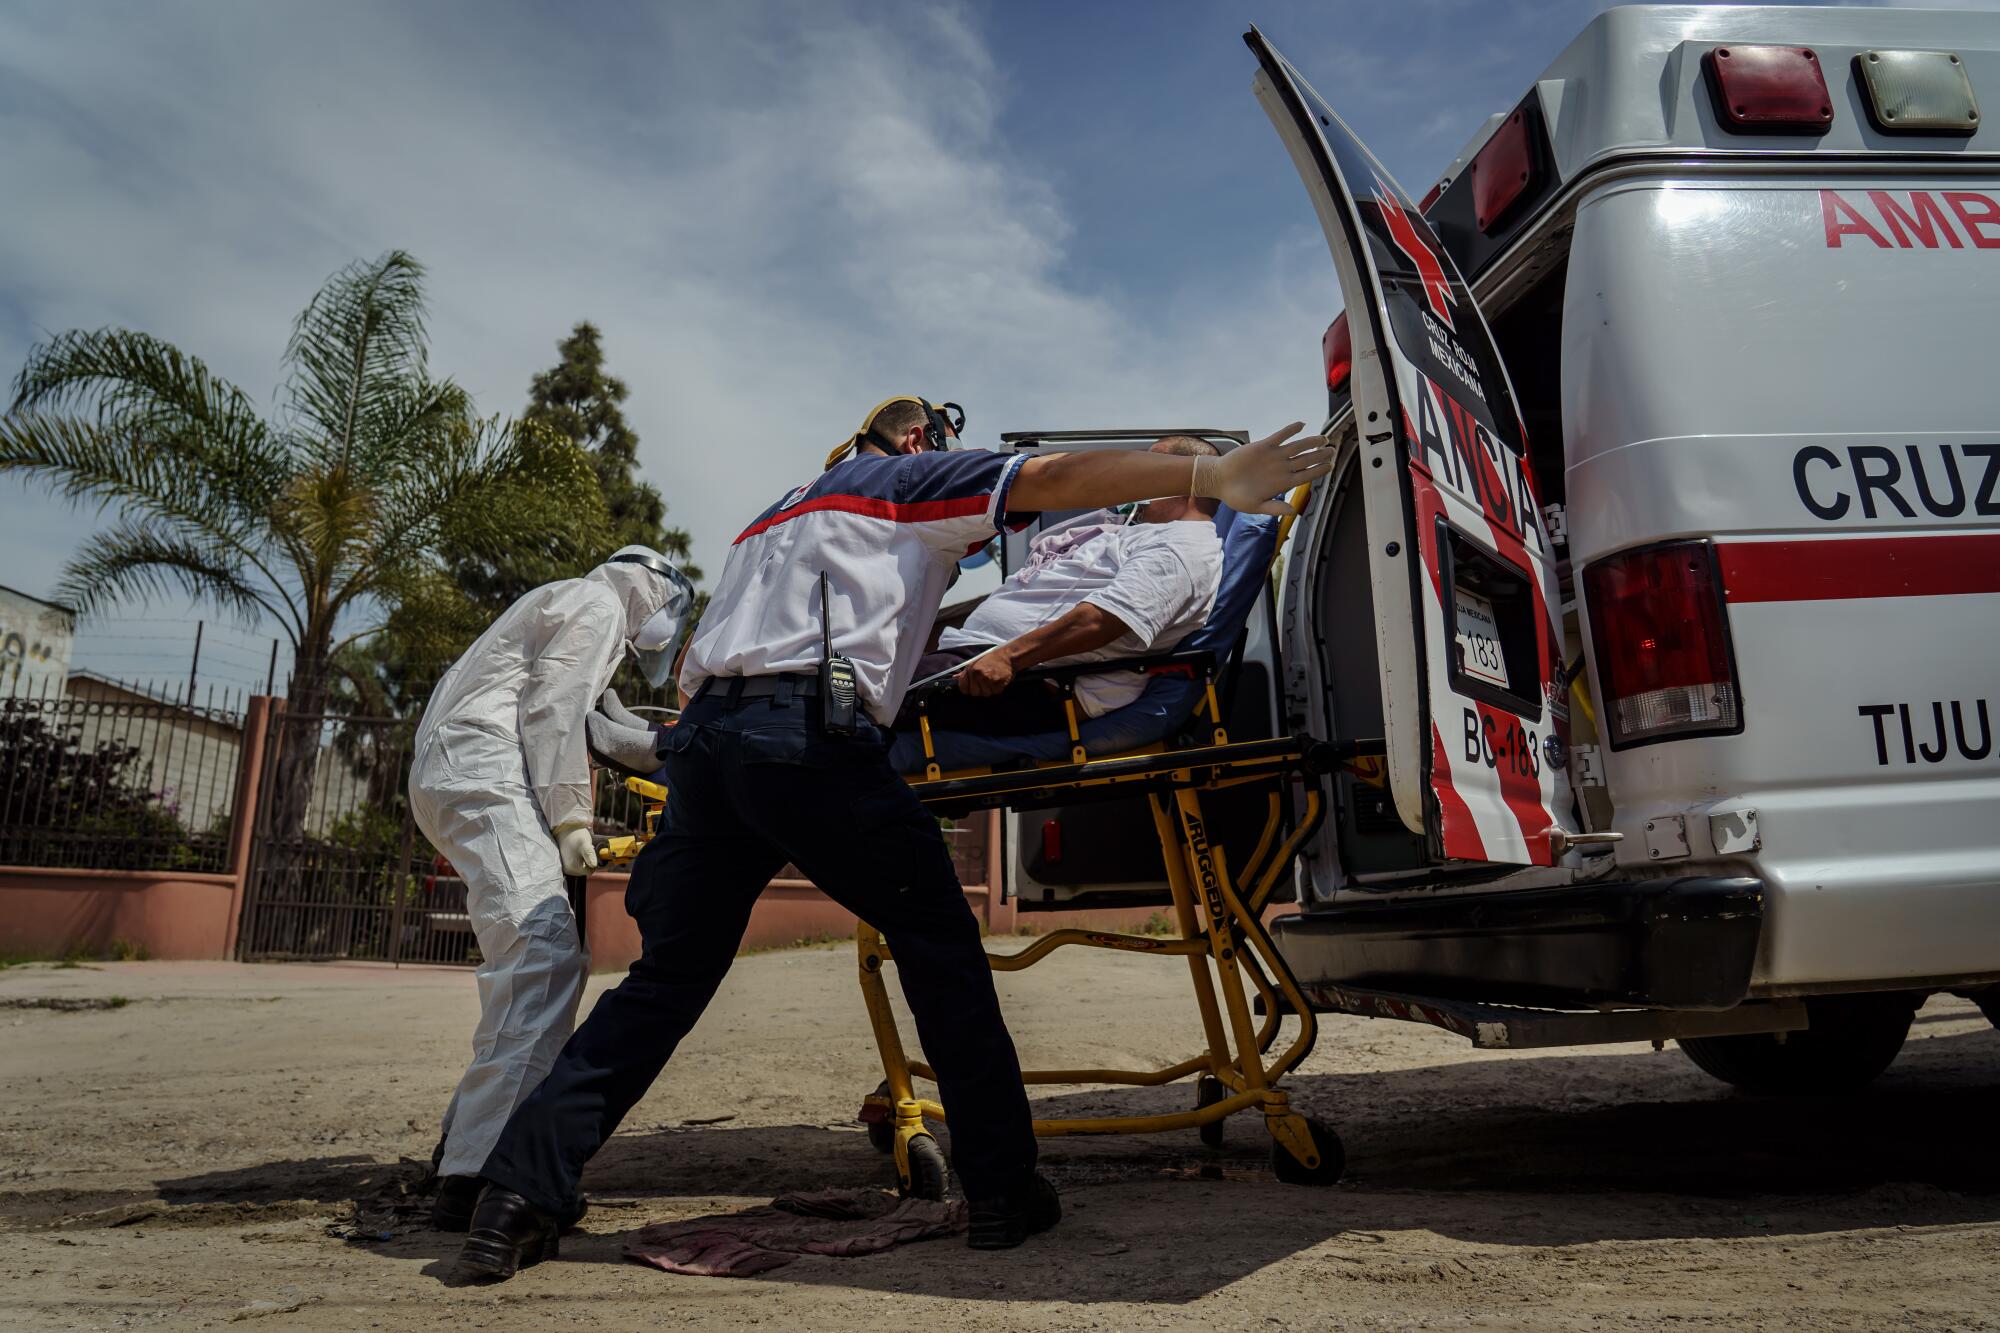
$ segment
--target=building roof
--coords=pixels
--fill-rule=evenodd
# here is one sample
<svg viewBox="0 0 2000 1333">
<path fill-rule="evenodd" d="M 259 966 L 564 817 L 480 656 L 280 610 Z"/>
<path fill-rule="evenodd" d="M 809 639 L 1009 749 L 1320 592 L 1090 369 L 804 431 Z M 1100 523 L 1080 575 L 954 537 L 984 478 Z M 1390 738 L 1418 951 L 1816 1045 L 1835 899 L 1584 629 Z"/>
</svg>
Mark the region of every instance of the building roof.
<svg viewBox="0 0 2000 1333">
<path fill-rule="evenodd" d="M 0 593 L 6 593 L 26 601 L 30 601 L 66 616 L 74 624 L 77 614 L 74 608 L 29 594 L 7 585 L 0 584 Z"/>
</svg>

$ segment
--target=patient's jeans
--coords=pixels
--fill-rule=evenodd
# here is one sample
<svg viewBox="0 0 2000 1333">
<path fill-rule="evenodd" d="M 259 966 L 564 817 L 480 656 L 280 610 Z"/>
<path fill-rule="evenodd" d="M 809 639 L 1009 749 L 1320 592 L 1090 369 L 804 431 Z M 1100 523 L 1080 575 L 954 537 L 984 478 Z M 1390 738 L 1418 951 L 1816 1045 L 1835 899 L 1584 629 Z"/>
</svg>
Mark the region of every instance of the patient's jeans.
<svg viewBox="0 0 2000 1333">
<path fill-rule="evenodd" d="M 600 998 L 538 1089 L 517 1108 L 481 1173 L 553 1215 L 573 1209 L 583 1167 L 658 1076 L 729 970 L 760 890 L 788 860 L 829 896 L 883 932 L 950 1119 L 952 1162 L 964 1194 L 976 1200 L 1019 1189 L 1038 1156 L 1018 1060 L 1001 1013 L 976 920 L 966 902 L 934 817 L 888 766 L 880 730 L 864 717 L 851 738 L 824 732 L 817 698 L 728 700 L 718 695 L 697 699 L 667 733 L 664 779 L 670 793 L 658 832 L 634 864 L 625 904 L 639 927 L 644 952 L 623 982 Z M 873 1086 L 877 1074 L 856 1066 L 857 1092 Z M 859 1003 L 825 1021 L 860 1022 Z M 672 1140 L 658 1140 L 651 1151 L 670 1153 Z M 801 1049 L 799 1061 L 812 1062 L 820 1053 Z"/>
<path fill-rule="evenodd" d="M 928 710 L 933 728 L 984 735 L 1002 736 L 1029 735 L 1068 730 L 1062 697 L 1039 680 L 1014 683 L 997 697 L 977 698 L 956 691 L 940 691 L 928 699 Z M 940 649 L 920 659 L 913 679 L 923 679 L 983 652 L 981 646 L 965 645 Z M 897 719 L 897 732 L 916 728 L 916 703 L 907 698 Z"/>
</svg>

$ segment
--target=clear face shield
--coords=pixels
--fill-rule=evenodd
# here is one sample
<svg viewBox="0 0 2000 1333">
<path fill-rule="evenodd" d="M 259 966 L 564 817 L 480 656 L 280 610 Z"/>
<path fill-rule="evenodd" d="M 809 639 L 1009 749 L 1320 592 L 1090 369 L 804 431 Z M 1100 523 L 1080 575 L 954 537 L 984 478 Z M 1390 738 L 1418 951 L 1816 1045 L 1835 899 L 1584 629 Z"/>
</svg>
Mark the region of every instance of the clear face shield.
<svg viewBox="0 0 2000 1333">
<path fill-rule="evenodd" d="M 643 623 L 631 641 L 639 670 L 650 685 L 657 688 L 665 684 L 673 668 L 677 648 L 694 600 L 694 590 L 688 580 L 677 570 L 658 571 L 670 588 L 667 602 Z"/>
</svg>

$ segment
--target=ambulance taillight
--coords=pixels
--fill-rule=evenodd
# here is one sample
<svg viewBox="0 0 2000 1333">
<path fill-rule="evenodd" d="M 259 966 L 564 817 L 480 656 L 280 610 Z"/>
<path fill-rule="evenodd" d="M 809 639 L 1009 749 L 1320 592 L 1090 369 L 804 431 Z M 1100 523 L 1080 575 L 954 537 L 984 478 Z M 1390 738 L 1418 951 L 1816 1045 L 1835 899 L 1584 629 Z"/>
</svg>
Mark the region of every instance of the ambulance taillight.
<svg viewBox="0 0 2000 1333">
<path fill-rule="evenodd" d="M 1328 327 L 1322 337 L 1322 353 L 1329 395 L 1328 415 L 1330 419 L 1339 416 L 1348 406 L 1351 393 L 1350 381 L 1353 361 L 1352 343 L 1347 318 L 1343 312 Z"/>
<path fill-rule="evenodd" d="M 1331 390 L 1344 389 L 1352 367 L 1352 343 L 1346 316 L 1343 312 L 1330 324 L 1323 335 L 1322 347 L 1327 387 Z"/>
<path fill-rule="evenodd" d="M 1713 547 L 1707 541 L 1681 541 L 1617 554 L 1588 567 L 1584 575 L 1601 697 L 1601 718 L 1613 749 L 1684 737 L 1736 733 L 1743 725 L 1733 653 Z"/>
</svg>

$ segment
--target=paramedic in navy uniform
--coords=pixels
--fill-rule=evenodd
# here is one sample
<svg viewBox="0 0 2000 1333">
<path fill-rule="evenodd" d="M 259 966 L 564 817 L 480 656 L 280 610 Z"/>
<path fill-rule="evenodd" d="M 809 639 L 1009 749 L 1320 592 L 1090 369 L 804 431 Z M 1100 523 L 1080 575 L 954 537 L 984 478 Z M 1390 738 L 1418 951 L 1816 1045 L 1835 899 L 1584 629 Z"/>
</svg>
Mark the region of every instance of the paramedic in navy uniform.
<svg viewBox="0 0 2000 1333">
<path fill-rule="evenodd" d="M 813 481 L 791 491 L 742 530 L 686 655 L 679 683 L 692 700 L 662 744 L 669 797 L 657 833 L 634 865 L 625 903 L 640 929 L 644 953 L 617 987 L 602 996 L 536 1091 L 516 1109 L 481 1173 L 488 1180 L 459 1261 L 470 1274 L 503 1278 L 554 1251 L 556 1220 L 576 1214 L 582 1168 L 653 1082 L 728 972 L 759 891 L 787 861 L 886 937 L 950 1122 L 953 1167 L 970 1208 L 972 1246 L 1005 1249 L 1060 1219 L 1055 1190 L 1038 1174 L 1028 1101 L 979 935 L 935 820 L 885 760 L 885 740 L 958 560 L 1040 510 L 1083 510 L 1161 496 L 1206 496 L 1250 512 L 1287 512 L 1279 496 L 1328 470 L 1332 453 L 1318 436 L 1293 440 L 1299 424 L 1220 458 L 1106 450 L 1039 457 L 946 447 L 958 424 L 919 398 L 883 403 Z M 820 573 L 829 576 L 832 650 L 852 662 L 860 687 L 853 735 L 830 735 L 822 725 Z"/>
</svg>

